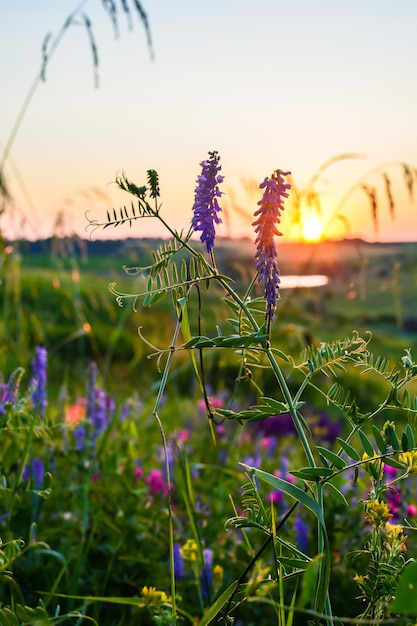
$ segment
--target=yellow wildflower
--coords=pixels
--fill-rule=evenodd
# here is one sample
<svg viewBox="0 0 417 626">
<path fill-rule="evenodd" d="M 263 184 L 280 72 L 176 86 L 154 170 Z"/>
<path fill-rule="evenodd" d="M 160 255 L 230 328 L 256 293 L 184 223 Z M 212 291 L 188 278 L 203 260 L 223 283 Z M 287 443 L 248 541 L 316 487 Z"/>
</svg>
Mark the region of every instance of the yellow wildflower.
<svg viewBox="0 0 417 626">
<path fill-rule="evenodd" d="M 141 595 L 144 601 L 144 604 L 148 606 L 157 607 L 164 603 L 169 602 L 169 598 L 165 592 L 157 590 L 155 587 L 150 587 L 144 586 L 141 592 Z"/>
<path fill-rule="evenodd" d="M 399 455 L 399 461 L 404 464 L 407 468 L 407 472 L 409 475 L 413 475 L 417 474 L 417 450 L 410 451 L 404 452 Z"/>
<path fill-rule="evenodd" d="M 373 457 L 371 457 L 365 452 L 362 457 L 362 461 L 367 461 L 369 458 L 369 462 L 363 463 L 363 468 L 369 473 L 371 473 L 370 466 L 372 466 L 380 475 L 382 468 L 382 463 L 378 453 L 374 451 Z"/>
<path fill-rule="evenodd" d="M 386 539 L 384 543 L 385 546 L 392 554 L 397 555 L 403 552 L 406 552 L 406 543 L 407 537 L 403 533 L 403 526 L 399 524 L 391 524 L 387 521 L 385 525 L 386 529 Z"/>
<path fill-rule="evenodd" d="M 368 575 L 363 575 L 355 574 L 353 578 L 354 581 L 358 583 L 358 585 L 362 585 L 366 582 L 369 577 Z"/>
<path fill-rule="evenodd" d="M 197 543 L 192 539 L 188 539 L 184 545 L 180 549 L 180 553 L 184 559 L 186 561 L 190 563 L 196 563 L 198 556 L 198 550 Z"/>
<path fill-rule="evenodd" d="M 212 575 L 213 577 L 213 588 L 215 593 L 218 591 L 221 586 L 223 582 L 223 578 L 224 572 L 223 567 L 217 564 L 213 567 Z"/>
<path fill-rule="evenodd" d="M 384 502 L 377 500 L 370 500 L 365 505 L 365 516 L 375 529 L 380 529 L 384 523 L 386 523 L 392 515 L 387 504 Z"/>
</svg>

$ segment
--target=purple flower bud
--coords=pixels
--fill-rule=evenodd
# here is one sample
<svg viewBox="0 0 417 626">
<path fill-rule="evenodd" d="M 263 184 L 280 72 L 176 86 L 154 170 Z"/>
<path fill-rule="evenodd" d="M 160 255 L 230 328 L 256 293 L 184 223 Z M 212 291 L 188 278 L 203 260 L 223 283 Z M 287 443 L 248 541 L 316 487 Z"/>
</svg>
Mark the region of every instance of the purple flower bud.
<svg viewBox="0 0 417 626">
<path fill-rule="evenodd" d="M 219 163 L 220 158 L 217 151 L 209 152 L 209 159 L 201 162 L 202 171 L 200 175 L 197 179 L 197 186 L 195 190 L 195 199 L 193 208 L 194 214 L 192 220 L 192 227 L 194 232 L 201 231 L 200 240 L 206 244 L 207 253 L 210 253 L 214 246 L 215 232 L 214 223 L 218 224 L 222 221 L 218 215 L 218 213 L 221 209 L 218 203 L 218 199 L 222 194 L 218 186 L 224 180 L 223 176 L 219 174 L 221 167 Z"/>
<path fill-rule="evenodd" d="M 258 218 L 251 224 L 255 226 L 257 251 L 255 256 L 258 275 L 258 283 L 263 285 L 266 302 L 266 309 L 265 316 L 268 321 L 273 321 L 277 302 L 279 297 L 280 274 L 276 258 L 277 251 L 274 237 L 281 235 L 276 226 L 280 221 L 280 216 L 283 209 L 283 199 L 289 196 L 286 191 L 292 186 L 284 182 L 283 177 L 291 174 L 277 169 L 270 178 L 266 178 L 260 186 L 264 191 L 263 198 L 257 203 L 260 207 L 253 215 Z"/>
</svg>

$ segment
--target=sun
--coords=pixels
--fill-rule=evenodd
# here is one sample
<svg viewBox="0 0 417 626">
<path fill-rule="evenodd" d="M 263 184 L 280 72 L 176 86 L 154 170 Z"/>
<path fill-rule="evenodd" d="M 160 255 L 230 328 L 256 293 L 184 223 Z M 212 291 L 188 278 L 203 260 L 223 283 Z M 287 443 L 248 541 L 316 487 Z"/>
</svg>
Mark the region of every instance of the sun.
<svg viewBox="0 0 417 626">
<path fill-rule="evenodd" d="M 303 220 L 302 227 L 302 235 L 304 240 L 310 242 L 315 242 L 319 241 L 322 237 L 323 233 L 323 227 L 318 217 L 312 216 Z"/>
</svg>

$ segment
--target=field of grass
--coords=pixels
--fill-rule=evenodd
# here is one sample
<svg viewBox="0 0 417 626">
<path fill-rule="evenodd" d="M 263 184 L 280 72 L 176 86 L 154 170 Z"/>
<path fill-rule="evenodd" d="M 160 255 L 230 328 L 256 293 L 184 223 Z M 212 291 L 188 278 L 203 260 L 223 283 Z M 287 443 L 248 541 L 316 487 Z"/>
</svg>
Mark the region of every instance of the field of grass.
<svg viewBox="0 0 417 626">
<path fill-rule="evenodd" d="M 44 242 L 40 245 L 19 244 L 17 258 L 6 258 L 1 296 L 3 304 L 3 348 L 0 354 L 3 369 L 27 364 L 35 345 L 46 345 L 59 374 L 54 382 L 61 383 L 59 378 L 73 362 L 86 364 L 91 360 L 95 360 L 109 384 L 118 385 L 145 370 L 151 377 L 155 367 L 147 358 L 150 350 L 138 337 L 137 329 L 140 325 L 151 344 L 156 336 L 160 345 L 168 345 L 176 322 L 171 315 L 169 295 L 157 308 L 144 308 L 139 299 L 136 312 L 132 310 L 132 300 L 126 300 L 121 308 L 107 287 L 114 282 L 118 291 L 135 294 L 144 290 L 145 278 L 127 276 L 122 268 L 147 265 L 151 259 L 151 251 L 160 243 L 151 239 L 101 242 Z M 347 240 L 315 244 L 282 244 L 278 250 L 281 275 L 323 274 L 329 277 L 328 286 L 282 290 L 273 336 L 283 350 L 300 351 L 307 345 L 344 337 L 356 330 L 361 334 L 372 331 L 372 349 L 396 361 L 403 357 L 404 349 L 415 347 L 417 334 L 415 307 L 417 300 L 417 244 L 375 244 Z M 237 289 L 242 291 L 253 273 L 254 245 L 249 241 L 223 240 L 217 250 L 218 268 L 234 278 Z M 224 333 L 229 331 L 224 321 L 225 311 L 218 307 L 218 294 L 202 290 L 204 334 L 216 334 L 216 325 L 221 325 Z"/>
</svg>

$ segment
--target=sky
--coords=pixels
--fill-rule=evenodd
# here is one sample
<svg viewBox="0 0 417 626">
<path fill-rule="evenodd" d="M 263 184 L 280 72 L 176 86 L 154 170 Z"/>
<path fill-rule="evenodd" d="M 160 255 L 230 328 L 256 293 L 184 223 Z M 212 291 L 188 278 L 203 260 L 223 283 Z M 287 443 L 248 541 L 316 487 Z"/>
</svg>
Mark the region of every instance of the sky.
<svg viewBox="0 0 417 626">
<path fill-rule="evenodd" d="M 223 223 L 219 228 L 219 235 L 252 237 L 253 213 L 261 196 L 258 185 L 277 168 L 291 172 L 297 189 L 307 191 L 310 181 L 322 164 L 339 155 L 356 155 L 352 158 L 336 159 L 323 172 L 314 188 L 320 199 L 320 218 L 328 237 L 361 237 L 368 241 L 417 241 L 417 194 L 411 199 L 404 183 L 402 162 L 417 169 L 417 2 L 413 0 L 259 0 L 255 3 L 244 0 L 141 0 L 150 24 L 153 51 L 151 55 L 143 25 L 134 10 L 133 0 L 127 0 L 132 12 L 131 29 L 117 0 L 119 32 L 117 37 L 101 0 L 89 0 L 82 3 L 66 0 L 17 0 L 0 3 L 0 156 L 5 147 L 42 63 L 42 43 L 49 32 L 51 43 L 77 5 L 91 21 L 99 58 L 99 85 L 95 86 L 91 49 L 85 28 L 76 24 L 66 30 L 46 68 L 46 80 L 37 86 L 17 130 L 3 172 L 13 199 L 0 224 L 11 237 L 41 237 L 56 233 L 88 236 L 86 210 L 92 219 L 105 220 L 107 209 L 129 203 L 131 198 L 114 185 L 116 174 L 122 171 L 136 184 L 143 185 L 149 168 L 159 171 L 163 215 L 176 228 L 188 228 L 201 161 L 213 150 L 219 151 L 224 179 L 222 190 Z M 94 238 L 165 236 L 158 223 L 146 218 L 133 226 L 94 232 Z M 378 231 L 373 222 L 369 198 L 360 184 L 377 189 Z M 289 241 L 301 233 L 292 225 L 290 205 L 280 228 Z M 384 172 L 389 178 L 395 205 L 394 218 L 390 214 L 386 193 L 382 184 Z M 306 222 L 315 211 L 302 204 L 302 217 Z"/>
</svg>

